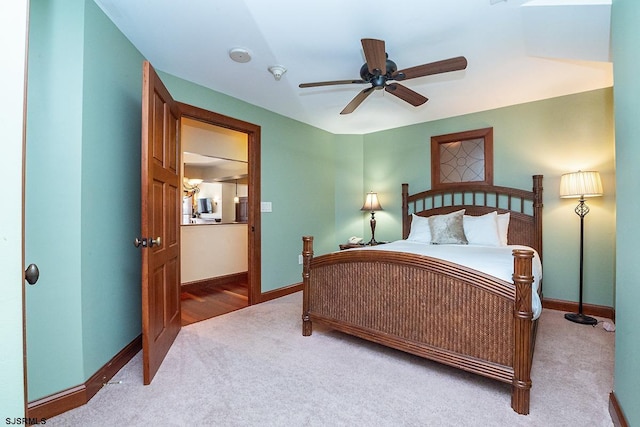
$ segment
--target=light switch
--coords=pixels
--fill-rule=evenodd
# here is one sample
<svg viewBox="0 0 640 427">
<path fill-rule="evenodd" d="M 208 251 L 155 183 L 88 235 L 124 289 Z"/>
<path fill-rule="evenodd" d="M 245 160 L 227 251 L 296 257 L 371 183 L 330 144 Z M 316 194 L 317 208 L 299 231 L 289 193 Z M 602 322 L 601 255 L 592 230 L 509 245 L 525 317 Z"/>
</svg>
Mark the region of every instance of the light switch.
<svg viewBox="0 0 640 427">
<path fill-rule="evenodd" d="M 270 202 L 261 202 L 261 212 L 272 212 L 272 203 Z"/>
</svg>

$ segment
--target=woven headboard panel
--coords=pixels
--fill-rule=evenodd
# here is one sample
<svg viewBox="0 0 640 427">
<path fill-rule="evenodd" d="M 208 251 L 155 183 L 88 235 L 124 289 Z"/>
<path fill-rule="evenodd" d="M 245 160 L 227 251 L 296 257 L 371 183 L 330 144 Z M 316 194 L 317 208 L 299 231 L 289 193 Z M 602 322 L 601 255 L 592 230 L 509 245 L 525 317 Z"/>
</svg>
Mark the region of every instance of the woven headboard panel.
<svg viewBox="0 0 640 427">
<path fill-rule="evenodd" d="M 456 186 L 451 188 L 424 191 L 413 195 L 409 195 L 408 184 L 402 184 L 402 203 L 403 239 L 408 238 L 411 222 L 411 214 L 428 217 L 432 215 L 448 213 L 465 208 L 467 215 L 480 215 L 493 211 L 500 213 L 510 212 L 510 219 L 508 237 L 508 243 L 524 245 L 534 248 L 542 259 L 542 179 L 543 175 L 533 175 L 533 190 L 529 191 L 506 187 L 473 184 Z"/>
</svg>

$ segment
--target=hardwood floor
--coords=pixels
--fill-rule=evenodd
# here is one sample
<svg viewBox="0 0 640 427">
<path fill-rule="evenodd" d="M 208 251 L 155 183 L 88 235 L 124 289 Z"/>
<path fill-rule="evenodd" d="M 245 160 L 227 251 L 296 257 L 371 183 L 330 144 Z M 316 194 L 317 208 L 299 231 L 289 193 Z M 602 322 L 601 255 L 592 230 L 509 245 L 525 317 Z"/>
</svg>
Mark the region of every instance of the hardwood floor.
<svg viewBox="0 0 640 427">
<path fill-rule="evenodd" d="M 181 314 L 183 326 L 237 310 L 248 306 L 248 283 L 245 281 L 236 281 L 236 282 L 220 284 L 206 284 L 196 287 L 191 286 L 181 292 Z"/>
</svg>

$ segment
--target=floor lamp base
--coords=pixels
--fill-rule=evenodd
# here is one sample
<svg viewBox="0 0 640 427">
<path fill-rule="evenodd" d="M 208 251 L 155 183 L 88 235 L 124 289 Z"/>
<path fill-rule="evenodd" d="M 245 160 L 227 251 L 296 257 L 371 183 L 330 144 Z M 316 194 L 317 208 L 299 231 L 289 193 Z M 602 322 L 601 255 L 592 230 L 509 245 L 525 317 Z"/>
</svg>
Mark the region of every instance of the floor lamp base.
<svg viewBox="0 0 640 427">
<path fill-rule="evenodd" d="M 590 325 L 594 325 L 594 326 L 598 323 L 597 319 L 594 318 L 580 313 L 567 313 L 563 316 L 568 320 L 577 323 Z"/>
</svg>

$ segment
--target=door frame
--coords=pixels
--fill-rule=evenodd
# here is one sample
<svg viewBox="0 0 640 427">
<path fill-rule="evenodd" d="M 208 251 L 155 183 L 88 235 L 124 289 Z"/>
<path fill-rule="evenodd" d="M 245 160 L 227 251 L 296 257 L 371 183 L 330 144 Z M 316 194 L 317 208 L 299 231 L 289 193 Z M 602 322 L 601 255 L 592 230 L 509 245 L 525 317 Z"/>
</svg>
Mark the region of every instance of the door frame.
<svg viewBox="0 0 640 427">
<path fill-rule="evenodd" d="M 3 129 L 3 154 L 4 166 L 0 174 L 3 184 L 0 190 L 0 197 L 12 206 L 12 209 L 3 209 L 0 213 L 0 219 L 3 224 L 3 241 L 0 247 L 0 298 L 3 308 L 0 312 L 0 338 L 3 348 L 3 362 L 0 371 L 0 381 L 5 389 L 0 393 L 7 419 L 25 418 L 27 405 L 27 392 L 25 288 L 27 286 L 24 275 L 25 267 L 25 190 L 27 79 L 28 38 L 30 6 L 29 2 L 19 5 L 6 3 L 0 4 L 0 33 L 4 42 L 2 49 L 3 57 L 0 85 L 3 100 L 0 111 L 7 124 Z M 20 211 L 14 208 L 20 202 Z"/>
<path fill-rule="evenodd" d="M 261 165 L 260 161 L 261 149 L 261 127 L 257 125 L 187 104 L 178 102 L 180 117 L 186 117 L 216 126 L 247 134 L 248 152 L 248 220 L 247 226 L 248 240 L 248 304 L 252 305 L 262 302 L 261 281 L 261 212 L 260 208 L 261 194 Z"/>
</svg>

